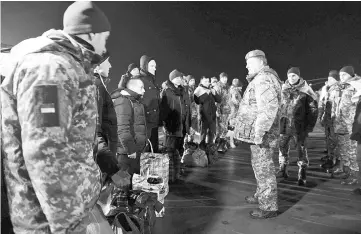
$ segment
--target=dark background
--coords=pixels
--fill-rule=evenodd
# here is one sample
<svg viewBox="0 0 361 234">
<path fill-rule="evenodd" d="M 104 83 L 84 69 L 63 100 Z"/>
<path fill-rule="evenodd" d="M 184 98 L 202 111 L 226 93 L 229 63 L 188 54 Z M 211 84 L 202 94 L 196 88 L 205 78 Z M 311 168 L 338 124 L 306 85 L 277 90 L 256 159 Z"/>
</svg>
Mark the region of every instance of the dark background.
<svg viewBox="0 0 361 234">
<path fill-rule="evenodd" d="M 187 74 L 193 74 L 197 79 L 203 75 L 210 77 L 219 75 L 223 71 L 229 74 L 230 79 L 237 77 L 245 82 L 246 70 L 244 57 L 247 52 L 256 48 L 262 50 L 266 53 L 270 66 L 278 72 L 281 78 L 285 81 L 287 69 L 291 66 L 300 66 L 301 76 L 308 80 L 327 76 L 329 69 L 340 69 L 345 65 L 354 65 L 356 73 L 361 71 L 361 2 L 355 2 L 98 2 L 98 6 L 106 13 L 112 25 L 112 29 L 109 45 L 112 65 L 110 91 L 116 87 L 122 74 L 126 71 L 128 65 L 133 62 L 138 62 L 141 55 L 146 54 L 156 58 L 157 66 L 157 82 L 160 83 L 168 78 L 168 74 L 176 68 Z M 15 44 L 26 38 L 37 36 L 51 28 L 62 29 L 62 15 L 70 2 L 1 2 L 1 43 Z"/>
</svg>

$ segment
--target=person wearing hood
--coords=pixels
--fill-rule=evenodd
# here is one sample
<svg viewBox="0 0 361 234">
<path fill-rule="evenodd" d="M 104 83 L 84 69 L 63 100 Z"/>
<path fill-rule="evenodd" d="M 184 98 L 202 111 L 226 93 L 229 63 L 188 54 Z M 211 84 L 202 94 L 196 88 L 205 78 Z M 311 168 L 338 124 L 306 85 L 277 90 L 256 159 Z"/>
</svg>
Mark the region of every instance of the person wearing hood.
<svg viewBox="0 0 361 234">
<path fill-rule="evenodd" d="M 139 75 L 140 75 L 140 73 L 139 66 L 134 63 L 131 63 L 128 67 L 128 68 L 127 72 L 123 75 L 122 76 L 118 84 L 118 88 L 125 87 L 125 84 L 122 84 L 122 82 L 127 80 L 129 80 L 122 77 L 124 76 L 133 77 Z"/>
<path fill-rule="evenodd" d="M 106 43 L 110 33 L 110 24 L 104 13 L 92 2 L 74 2 L 65 11 L 63 19 L 63 30 L 50 30 L 38 37 L 24 40 L 11 49 L 10 71 L 3 82 L 0 89 L 2 109 L 2 137 L 4 154 L 5 180 L 7 185 L 11 218 L 15 233 L 84 233 L 95 224 L 94 216 L 100 217 L 101 209 L 96 205 L 101 189 L 101 172 L 93 157 L 93 148 L 96 130 L 97 110 L 93 70 L 106 52 Z M 98 233 L 112 233 L 111 226 L 105 224 Z"/>
<path fill-rule="evenodd" d="M 339 95 L 334 99 L 333 103 L 331 116 L 333 120 L 333 125 L 337 141 L 337 149 L 340 155 L 341 162 L 340 163 L 340 167 L 333 171 L 333 176 L 342 179 L 341 184 L 346 185 L 353 185 L 358 183 L 358 179 L 359 167 L 357 161 L 357 143 L 356 138 L 351 139 L 352 129 L 356 112 L 357 103 L 352 101 L 352 97 L 357 94 L 357 91 L 361 89 L 361 77 L 356 75 L 352 66 L 345 66 L 339 71 L 340 79 L 340 83 L 337 91 Z"/>
<path fill-rule="evenodd" d="M 122 81 L 123 86 L 113 91 L 111 94 L 113 100 L 117 118 L 117 130 L 118 135 L 117 146 L 117 157 L 121 170 L 127 170 L 132 177 L 134 173 L 140 174 L 140 155 L 146 144 L 147 140 L 147 127 L 145 109 L 141 100 L 145 92 L 144 85 L 142 81 L 143 77 L 140 75 L 133 76 L 135 77 L 123 76 Z"/>
<path fill-rule="evenodd" d="M 331 70 L 329 73 L 328 79 L 324 87 L 322 87 L 321 92 L 318 109 L 319 121 L 324 128 L 326 139 L 326 150 L 324 151 L 328 154 L 320 159 L 325 162 L 320 166 L 328 171 L 332 168 L 337 166 L 339 163 L 339 155 L 336 155 L 335 148 L 336 150 L 336 137 L 333 126 L 331 115 L 332 105 L 336 97 L 340 95 L 338 93 L 339 73 L 335 70 Z"/>
<path fill-rule="evenodd" d="M 159 148 L 158 129 L 160 121 L 159 122 L 160 111 L 159 113 L 160 97 L 160 90 L 155 81 L 156 68 L 156 64 L 155 59 L 146 55 L 143 55 L 140 60 L 141 75 L 144 86 L 145 92 L 142 101 L 144 105 L 146 113 L 147 125 L 148 134 L 147 135 L 153 147 L 154 152 L 157 153 Z M 147 151 L 149 151 L 152 149 L 148 146 Z"/>
<path fill-rule="evenodd" d="M 309 133 L 312 132 L 317 120 L 318 115 L 317 100 L 317 96 L 312 89 L 300 75 L 300 69 L 296 67 L 293 67 L 288 70 L 287 74 L 288 78 L 282 88 L 282 99 L 280 127 L 279 154 L 279 161 L 280 167 L 276 177 L 281 178 L 288 178 L 289 153 L 290 147 L 290 142 L 294 141 L 296 145 L 298 156 L 297 163 L 299 168 L 298 175 L 298 185 L 303 186 L 306 184 L 306 170 L 309 165 L 309 161 L 307 151 L 307 138 Z"/>
<path fill-rule="evenodd" d="M 199 86 L 195 89 L 193 97 L 195 102 L 198 106 L 198 114 L 197 114 L 199 126 L 201 126 L 201 139 L 200 146 L 204 147 L 206 143 L 206 139 L 208 136 L 208 144 L 213 144 L 215 139 L 216 133 L 216 113 L 217 109 L 216 104 L 221 102 L 221 98 L 215 88 L 212 86 L 210 84 L 209 78 L 202 77 Z"/>
<path fill-rule="evenodd" d="M 239 106 L 240 103 L 242 99 L 242 85 L 238 78 L 234 78 L 232 81 L 232 84 L 229 90 L 229 99 L 230 113 L 226 123 L 228 123 L 230 119 L 234 119 L 236 116 Z M 235 144 L 234 143 L 234 131 L 232 130 L 233 131 L 229 131 L 230 143 L 230 147 L 232 148 L 236 148 Z M 228 130 L 228 125 L 227 128 Z"/>
<path fill-rule="evenodd" d="M 190 134 L 190 101 L 187 90 L 183 86 L 184 82 L 182 73 L 175 69 L 169 75 L 169 79 L 164 83 L 164 87 L 161 93 L 161 102 L 160 106 L 161 118 L 160 120 L 163 124 L 166 138 L 165 139 L 165 147 L 170 160 L 170 182 L 177 182 L 180 177 L 180 164 L 181 156 L 183 153 L 183 145 L 186 134 Z"/>
<path fill-rule="evenodd" d="M 229 122 L 235 129 L 235 139 L 251 144 L 251 161 L 257 182 L 257 190 L 253 195 L 245 197 L 246 202 L 250 204 L 258 204 L 259 208 L 250 212 L 251 218 L 260 219 L 272 218 L 278 215 L 277 186 L 273 156 L 278 146 L 279 130 L 280 105 L 281 101 L 281 82 L 276 72 L 267 65 L 267 60 L 264 52 L 260 50 L 254 50 L 247 53 L 245 57 L 249 74 L 248 73 L 247 79 L 249 83 L 245 92 L 236 117 Z"/>
</svg>

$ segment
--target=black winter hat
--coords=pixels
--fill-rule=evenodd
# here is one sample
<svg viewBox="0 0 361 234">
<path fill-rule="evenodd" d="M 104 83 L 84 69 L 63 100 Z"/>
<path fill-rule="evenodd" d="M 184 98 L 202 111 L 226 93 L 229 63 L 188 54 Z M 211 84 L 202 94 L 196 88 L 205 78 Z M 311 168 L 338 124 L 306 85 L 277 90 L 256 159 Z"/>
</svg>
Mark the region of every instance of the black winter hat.
<svg viewBox="0 0 361 234">
<path fill-rule="evenodd" d="M 348 73 L 352 78 L 355 74 L 353 66 L 347 66 L 343 67 L 340 71 L 341 72 L 343 72 Z"/>
<path fill-rule="evenodd" d="M 92 33 L 99 33 L 109 31 L 111 30 L 111 26 L 108 19 L 104 13 L 94 2 L 88 1 L 76 1 L 68 7 L 64 14 L 63 19 L 63 30 L 67 33 L 73 35 Z"/>
<path fill-rule="evenodd" d="M 332 77 L 337 80 L 339 80 L 339 72 L 336 70 L 331 70 L 329 73 L 328 77 Z"/>
<path fill-rule="evenodd" d="M 185 75 L 176 69 L 172 71 L 169 75 L 169 80 L 171 80 L 171 81 L 175 78 L 179 77 L 183 77 Z"/>
<path fill-rule="evenodd" d="M 293 73 L 299 76 L 300 76 L 300 69 L 297 67 L 292 67 L 288 70 L 287 75 L 291 73 Z"/>
<path fill-rule="evenodd" d="M 138 68 L 139 70 L 139 66 L 134 63 L 131 63 L 128 67 L 127 73 L 128 71 L 130 73 L 134 68 Z"/>
</svg>

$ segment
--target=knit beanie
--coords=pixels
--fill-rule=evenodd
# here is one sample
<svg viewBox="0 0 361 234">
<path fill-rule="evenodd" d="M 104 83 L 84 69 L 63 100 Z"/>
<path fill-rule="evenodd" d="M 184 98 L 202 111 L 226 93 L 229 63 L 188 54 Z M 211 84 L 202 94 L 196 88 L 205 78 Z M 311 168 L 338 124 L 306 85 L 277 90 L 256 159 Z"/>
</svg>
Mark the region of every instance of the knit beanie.
<svg viewBox="0 0 361 234">
<path fill-rule="evenodd" d="M 172 71 L 169 75 L 169 80 L 171 80 L 171 81 L 175 78 L 184 76 L 185 75 L 176 69 Z"/>
<path fill-rule="evenodd" d="M 295 74 L 299 76 L 300 76 L 300 69 L 297 67 L 292 67 L 288 70 L 287 75 L 291 73 Z"/>
<path fill-rule="evenodd" d="M 331 70 L 329 73 L 328 77 L 332 77 L 337 80 L 339 80 L 339 72 L 336 70 Z"/>
<path fill-rule="evenodd" d="M 132 63 L 128 66 L 128 70 L 126 70 L 130 73 L 134 68 L 138 68 L 139 70 L 139 66 L 134 63 Z"/>
<path fill-rule="evenodd" d="M 64 27 L 63 31 L 69 34 L 74 35 L 92 33 L 99 33 L 109 31 L 111 30 L 111 26 L 108 19 L 102 10 L 96 6 L 94 2 L 88 1 L 76 1 L 68 7 L 64 14 L 63 21 L 63 27 Z"/>
<path fill-rule="evenodd" d="M 342 72 L 348 73 L 352 78 L 355 74 L 354 69 L 352 66 L 346 66 L 344 67 L 339 71 Z"/>
</svg>

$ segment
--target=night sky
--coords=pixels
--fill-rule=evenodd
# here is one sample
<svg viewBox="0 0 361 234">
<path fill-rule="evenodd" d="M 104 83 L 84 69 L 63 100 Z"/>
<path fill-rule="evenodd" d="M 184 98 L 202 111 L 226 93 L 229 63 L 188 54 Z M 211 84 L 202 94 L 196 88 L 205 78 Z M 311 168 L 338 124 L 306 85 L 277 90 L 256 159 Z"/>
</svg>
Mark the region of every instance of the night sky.
<svg viewBox="0 0 361 234">
<path fill-rule="evenodd" d="M 340 69 L 345 65 L 353 65 L 357 73 L 361 74 L 361 2 L 355 2 L 98 2 L 98 6 L 106 13 L 112 25 L 112 30 L 108 48 L 111 54 L 112 69 L 111 74 L 112 80 L 109 89 L 113 90 L 117 85 L 121 76 L 126 70 L 128 65 L 133 62 L 139 63 L 139 58 L 144 54 L 155 57 L 157 64 L 157 83 L 168 79 L 168 75 L 175 67 L 184 73 L 193 75 L 197 78 L 203 75 L 208 77 L 217 76 L 222 72 L 228 73 L 230 79 L 237 77 L 244 81 L 247 73 L 244 57 L 247 52 L 256 48 L 264 51 L 271 67 L 275 69 L 284 81 L 289 66 L 298 66 L 301 70 L 301 76 L 308 80 L 327 76 L 329 69 Z M 26 38 L 34 37 L 51 28 L 62 29 L 62 15 L 70 2 L 1 2 L 1 43 L 15 44 Z"/>
</svg>

